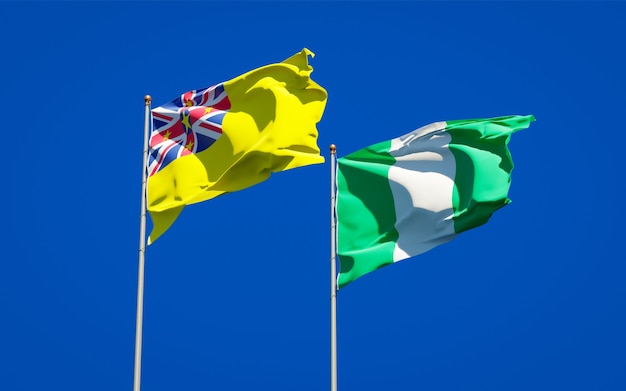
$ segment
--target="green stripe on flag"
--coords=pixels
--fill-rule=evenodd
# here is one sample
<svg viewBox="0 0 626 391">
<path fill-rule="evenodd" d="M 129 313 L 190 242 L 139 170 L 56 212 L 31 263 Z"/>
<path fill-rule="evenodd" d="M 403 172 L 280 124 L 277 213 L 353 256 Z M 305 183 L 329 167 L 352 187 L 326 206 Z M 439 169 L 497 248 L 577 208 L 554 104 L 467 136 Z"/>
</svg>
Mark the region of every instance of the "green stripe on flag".
<svg viewBox="0 0 626 391">
<path fill-rule="evenodd" d="M 457 167 L 453 196 L 455 232 L 459 233 L 486 223 L 494 212 L 509 203 L 508 193 L 511 181 L 511 175 L 513 164 L 511 156 L 507 147 L 511 134 L 518 130 L 527 128 L 534 117 L 530 116 L 507 116 L 495 118 L 453 121 L 448 121 L 445 131 L 451 135 L 449 147 L 455 158 Z"/>
<path fill-rule="evenodd" d="M 393 262 L 393 253 L 398 236 L 395 226 L 396 218 L 394 200 L 389 186 L 388 173 L 390 167 L 396 161 L 389 153 L 391 142 L 385 141 L 355 152 L 338 160 L 337 183 L 338 188 L 337 201 L 341 206 L 338 210 L 337 220 L 341 219 L 342 224 L 338 226 L 338 246 L 341 252 L 338 285 L 340 287 L 362 275 Z M 356 256 L 360 262 L 353 262 Z"/>
</svg>

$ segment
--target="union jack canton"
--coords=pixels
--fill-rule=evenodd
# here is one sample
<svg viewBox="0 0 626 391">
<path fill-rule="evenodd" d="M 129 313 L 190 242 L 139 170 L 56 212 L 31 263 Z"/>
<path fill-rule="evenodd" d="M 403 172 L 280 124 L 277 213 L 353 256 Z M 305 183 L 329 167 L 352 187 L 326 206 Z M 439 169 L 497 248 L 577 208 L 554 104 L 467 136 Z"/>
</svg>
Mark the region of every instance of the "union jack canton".
<svg viewBox="0 0 626 391">
<path fill-rule="evenodd" d="M 179 157 L 200 152 L 211 146 L 222 135 L 222 122 L 225 115 L 230 108 L 231 104 L 222 83 L 214 86 L 198 90 L 193 90 L 185 93 L 171 102 L 152 110 L 153 126 L 149 142 L 149 156 L 148 175 L 152 176 Z"/>
</svg>

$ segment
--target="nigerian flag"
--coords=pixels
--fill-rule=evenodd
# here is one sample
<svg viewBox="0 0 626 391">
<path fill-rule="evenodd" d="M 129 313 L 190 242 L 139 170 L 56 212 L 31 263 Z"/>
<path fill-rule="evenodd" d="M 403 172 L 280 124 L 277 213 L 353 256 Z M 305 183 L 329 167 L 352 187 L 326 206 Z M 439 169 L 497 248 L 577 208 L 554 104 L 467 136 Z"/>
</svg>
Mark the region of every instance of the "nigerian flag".
<svg viewBox="0 0 626 391">
<path fill-rule="evenodd" d="M 508 193 L 513 165 L 507 146 L 512 133 L 527 128 L 535 118 L 531 115 L 439 122 L 430 124 L 403 136 L 373 145 L 338 159 L 336 212 L 337 220 L 337 247 L 340 264 L 338 287 L 342 287 L 360 277 L 381 267 L 425 252 L 454 238 L 457 234 L 486 223 L 493 212 L 509 203 Z"/>
</svg>

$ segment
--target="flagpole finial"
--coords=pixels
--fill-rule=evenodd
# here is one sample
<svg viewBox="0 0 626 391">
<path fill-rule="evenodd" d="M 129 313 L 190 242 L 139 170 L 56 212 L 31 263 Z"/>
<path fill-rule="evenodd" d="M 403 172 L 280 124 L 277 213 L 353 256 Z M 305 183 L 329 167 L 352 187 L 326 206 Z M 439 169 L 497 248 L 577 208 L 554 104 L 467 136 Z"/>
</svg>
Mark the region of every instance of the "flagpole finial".
<svg viewBox="0 0 626 391">
<path fill-rule="evenodd" d="M 145 95 L 144 98 L 145 104 L 148 105 L 151 103 L 151 96 L 149 95 Z"/>
<path fill-rule="evenodd" d="M 335 144 L 331 144 L 329 148 L 331 153 L 331 154 L 335 154 L 336 152 L 336 146 Z"/>
</svg>

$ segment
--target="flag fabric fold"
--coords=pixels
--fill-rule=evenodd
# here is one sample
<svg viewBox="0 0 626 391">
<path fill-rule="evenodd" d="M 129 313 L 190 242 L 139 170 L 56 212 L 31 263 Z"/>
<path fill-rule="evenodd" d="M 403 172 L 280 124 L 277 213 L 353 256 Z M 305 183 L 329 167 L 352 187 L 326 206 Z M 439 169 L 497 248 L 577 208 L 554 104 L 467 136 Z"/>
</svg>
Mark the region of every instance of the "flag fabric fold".
<svg viewBox="0 0 626 391">
<path fill-rule="evenodd" d="M 381 267 L 418 255 L 449 241 L 462 232 L 486 223 L 495 211 L 509 203 L 508 193 L 513 163 L 507 146 L 512 133 L 527 128 L 535 118 L 531 115 L 439 122 L 430 124 L 403 136 L 373 145 L 338 159 L 336 212 L 337 222 L 337 251 L 340 263 L 337 287 L 341 288 L 358 278 Z"/>
<path fill-rule="evenodd" d="M 313 69 L 308 63 L 308 56 L 315 56 L 307 48 L 282 62 L 260 67 L 228 81 L 203 89 L 186 92 L 176 99 L 152 110 L 153 128 L 150 136 L 147 193 L 148 209 L 154 226 L 147 242 L 152 243 L 171 226 L 185 206 L 214 198 L 225 193 L 241 190 L 264 181 L 271 173 L 324 162 L 317 144 L 318 134 L 316 124 L 321 120 L 327 99 L 327 91 L 309 77 Z"/>
</svg>

